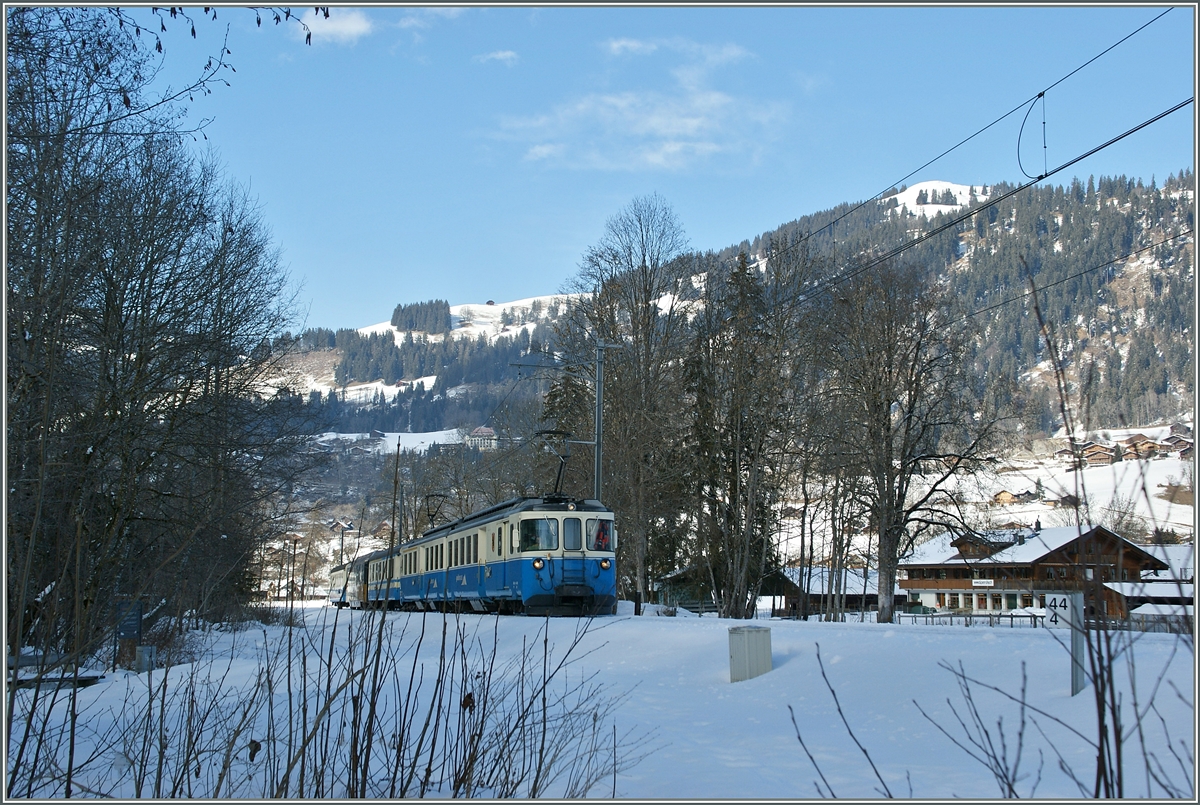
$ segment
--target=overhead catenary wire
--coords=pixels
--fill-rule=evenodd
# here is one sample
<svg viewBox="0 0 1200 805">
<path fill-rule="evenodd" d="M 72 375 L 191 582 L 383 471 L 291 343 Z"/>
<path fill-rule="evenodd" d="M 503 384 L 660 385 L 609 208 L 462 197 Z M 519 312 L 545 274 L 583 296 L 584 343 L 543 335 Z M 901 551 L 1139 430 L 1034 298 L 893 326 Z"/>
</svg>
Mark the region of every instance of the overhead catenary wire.
<svg viewBox="0 0 1200 805">
<path fill-rule="evenodd" d="M 898 256 L 909 249 L 973 217 L 983 211 L 1070 167 L 1192 103 L 1194 99 L 1189 97 L 1170 108 L 1051 170 L 988 201 L 960 216 L 849 271 L 817 284 L 801 301 L 809 300 L 817 293 L 846 281 L 872 268 Z M 1191 234 L 1189 230 L 1159 242 L 1090 268 L 1071 276 L 1032 290 L 1021 295 L 966 315 L 957 321 L 961 321 L 991 309 L 1023 299 L 1039 290 L 1049 288 L 1120 261 L 1139 253 Z M 505 451 L 493 461 L 487 463 L 484 468 L 488 468 L 528 444 L 524 443 L 515 448 Z M 488 418 L 489 421 L 523 378 L 518 378 Z"/>
<path fill-rule="evenodd" d="M 1057 286 L 1099 270 L 1116 264 L 1142 253 L 1162 246 L 1173 241 L 1193 235 L 1193 230 L 1189 229 L 1138 249 L 1129 252 L 1104 263 L 1084 269 L 1061 279 L 1038 286 L 1022 293 L 964 315 L 948 323 L 948 325 L 958 324 L 968 319 L 1013 303 L 1021 301 L 1039 292 Z"/>
<path fill-rule="evenodd" d="M 1192 103 L 1195 98 L 1188 98 L 1170 108 L 1051 170 L 992 199 L 949 221 L 854 268 L 829 279 L 818 282 L 802 301 L 810 300 L 815 295 L 863 273 L 948 230 L 1007 199 L 1105 149 Z"/>
<path fill-rule="evenodd" d="M 1160 19 L 1173 9 L 1167 9 L 1029 98 L 944 151 L 870 198 L 858 204 L 820 228 L 779 249 L 777 255 L 798 247 L 818 233 L 830 228 L 892 189 L 990 129 L 1023 108 L 1028 107 L 1026 118 L 1039 98 L 1043 105 L 1043 143 L 1044 173 L 1021 185 L 972 209 L 968 212 L 851 270 L 820 282 L 799 301 L 811 299 L 814 295 L 850 279 L 901 254 L 1046 179 L 1089 157 L 1190 104 L 1195 99 L 1189 98 L 1123 133 L 1051 170 L 1046 170 L 1045 94 L 1107 54 Z M 1190 230 L 1160 242 L 1020 295 L 966 315 L 960 321 L 1007 304 L 1026 298 L 1037 290 L 1052 287 L 1189 234 Z M 529 441 L 503 451 L 494 459 L 484 465 L 485 470 L 529 445 Z M 504 404 L 523 378 L 519 377 L 485 421 L 490 421 Z M 1018 163 L 1020 158 L 1018 140 Z"/>
<path fill-rule="evenodd" d="M 1031 97 L 912 171 L 880 192 L 858 204 L 820 228 L 806 234 L 794 243 L 782 248 L 779 252 L 784 253 L 802 244 L 815 235 L 828 229 L 868 204 L 879 199 L 890 190 L 902 184 L 920 172 L 1027 106 L 1032 110 L 1032 104 L 1039 98 L 1043 99 L 1043 116 L 1044 114 L 1044 95 L 1048 92 L 1090 65 L 1169 13 L 1172 9 L 1168 8 L 1161 13 L 1104 50 L 1094 56 Z M 1045 149 L 1044 130 L 1045 122 L 1043 119 L 1043 144 Z"/>
</svg>

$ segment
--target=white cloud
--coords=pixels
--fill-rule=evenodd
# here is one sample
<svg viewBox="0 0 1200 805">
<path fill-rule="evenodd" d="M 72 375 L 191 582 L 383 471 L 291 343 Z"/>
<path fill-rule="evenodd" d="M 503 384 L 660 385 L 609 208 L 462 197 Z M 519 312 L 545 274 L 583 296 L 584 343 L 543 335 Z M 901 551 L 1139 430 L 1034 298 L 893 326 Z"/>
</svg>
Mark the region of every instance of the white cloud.
<svg viewBox="0 0 1200 805">
<path fill-rule="evenodd" d="M 477 62 L 484 63 L 491 61 L 498 61 L 510 67 L 514 65 L 519 60 L 519 56 L 516 52 L 509 50 L 505 50 L 474 56 L 473 60 Z"/>
<path fill-rule="evenodd" d="M 340 44 L 352 44 L 373 30 L 372 21 L 359 9 L 348 9 L 334 6 L 329 8 L 329 16 L 327 20 L 323 14 L 305 15 L 300 18 L 307 24 L 312 34 L 312 39 L 315 44 L 330 41 Z M 303 31 L 297 27 L 296 30 L 303 35 Z"/>
<path fill-rule="evenodd" d="M 425 29 L 431 27 L 439 20 L 453 19 L 466 12 L 467 8 L 459 7 L 434 7 L 430 8 L 410 9 L 396 24 L 400 29 Z"/>
<path fill-rule="evenodd" d="M 540 144 L 532 147 L 527 151 L 524 158 L 529 161 L 537 161 L 547 159 L 554 157 L 561 156 L 565 150 L 563 144 Z"/>
<path fill-rule="evenodd" d="M 680 39 L 650 41 L 614 38 L 601 44 L 608 54 L 619 57 L 656 55 L 654 62 L 663 70 L 667 81 L 660 88 L 593 92 L 558 103 L 548 110 L 526 116 L 509 116 L 501 120 L 498 138 L 526 143 L 525 160 L 564 167 L 609 170 L 684 170 L 701 161 L 721 156 L 755 159 L 787 110 L 780 102 L 738 97 L 710 86 L 714 71 L 752 55 L 736 44 L 706 45 Z M 645 81 L 649 70 L 641 70 L 639 78 Z"/>
<path fill-rule="evenodd" d="M 829 83 L 827 77 L 823 75 L 811 75 L 806 73 L 798 72 L 793 74 L 792 78 L 795 85 L 806 95 L 811 95 Z"/>
<path fill-rule="evenodd" d="M 621 55 L 625 53 L 634 53 L 638 54 L 654 52 L 658 47 L 655 43 L 631 39 L 624 38 L 620 39 L 610 39 L 604 45 L 612 55 Z"/>
</svg>

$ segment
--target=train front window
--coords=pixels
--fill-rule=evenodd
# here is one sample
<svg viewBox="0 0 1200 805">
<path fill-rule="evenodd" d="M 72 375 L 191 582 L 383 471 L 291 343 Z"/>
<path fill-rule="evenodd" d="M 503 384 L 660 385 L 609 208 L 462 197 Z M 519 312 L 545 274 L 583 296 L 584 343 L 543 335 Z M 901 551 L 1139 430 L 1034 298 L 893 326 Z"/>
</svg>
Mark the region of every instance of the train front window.
<svg viewBox="0 0 1200 805">
<path fill-rule="evenodd" d="M 612 551 L 611 521 L 600 519 L 587 519 L 587 529 L 589 550 L 598 551 Z"/>
<path fill-rule="evenodd" d="M 565 518 L 563 522 L 563 544 L 564 550 L 573 551 L 578 551 L 582 549 L 582 535 L 581 522 L 579 518 Z"/>
<path fill-rule="evenodd" d="M 546 550 L 555 550 L 558 546 L 558 524 L 557 520 L 547 518 L 524 520 L 520 522 L 520 547 L 521 551 Z"/>
</svg>

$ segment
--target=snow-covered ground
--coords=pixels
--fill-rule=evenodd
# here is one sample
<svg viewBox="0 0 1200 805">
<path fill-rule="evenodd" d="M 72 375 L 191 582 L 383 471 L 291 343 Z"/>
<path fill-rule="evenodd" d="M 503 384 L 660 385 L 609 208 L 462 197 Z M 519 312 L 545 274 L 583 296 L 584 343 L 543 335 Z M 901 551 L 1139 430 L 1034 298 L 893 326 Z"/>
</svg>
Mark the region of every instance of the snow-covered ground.
<svg viewBox="0 0 1200 805">
<path fill-rule="evenodd" d="M 915 184 L 898 193 L 880 200 L 880 203 L 888 203 L 892 197 L 897 200 L 897 209 L 904 209 L 910 214 L 916 216 L 924 215 L 931 219 L 939 213 L 956 213 L 970 203 L 972 191 L 978 201 L 986 201 L 988 196 L 983 185 L 964 185 L 938 180 L 931 180 Z M 951 205 L 939 203 L 947 189 L 955 196 L 956 204 Z M 923 204 L 917 204 L 917 197 L 921 192 L 925 192 L 929 201 Z"/>
<path fill-rule="evenodd" d="M 395 453 L 398 448 L 408 451 L 424 451 L 434 444 L 454 444 L 463 442 L 464 435 L 458 428 L 432 432 L 406 433 L 388 432 L 383 434 L 382 438 L 374 437 L 367 433 L 356 433 L 350 434 L 331 432 L 320 434 L 317 438 L 318 442 L 328 443 L 341 440 L 352 443 L 361 442 L 364 447 L 376 453 Z"/>
<path fill-rule="evenodd" d="M 840 798 L 879 798 L 883 783 L 896 797 L 993 799 L 1001 794 L 990 774 L 939 731 L 939 727 L 966 742 L 954 710 L 967 719 L 963 698 L 946 664 L 979 681 L 971 689 L 982 722 L 998 741 L 1001 717 L 1010 760 L 1016 750 L 1019 707 L 984 684 L 1019 697 L 1025 675 L 1028 705 L 1018 793 L 1045 798 L 1089 797 L 1060 768 L 1060 758 L 1089 786 L 1094 772 L 1095 701 L 1090 687 L 1072 698 L 1067 652 L 1059 642 L 1063 632 L 1042 629 L 757 620 L 770 628 L 771 671 L 752 679 L 730 683 L 729 628 L 747 624 L 708 617 L 632 617 L 631 605 L 621 601 L 618 614 L 593 621 L 555 690 L 592 676 L 605 688 L 587 699 L 588 706 L 613 700 L 611 711 L 601 706 L 600 735 L 611 736 L 613 724 L 623 747 L 643 739 L 639 763 L 599 782 L 590 796 L 626 798 L 816 798 L 819 779 Z M 1137 735 L 1131 674 L 1136 669 L 1138 713 L 1154 698 L 1158 713 L 1142 719 L 1147 747 L 1175 783 L 1189 785 L 1194 743 L 1192 644 L 1170 634 L 1138 634 L 1116 669 L 1124 723 L 1131 732 L 1124 749 L 1127 797 L 1163 796 L 1163 790 L 1148 786 Z M 119 671 L 80 692 L 80 751 L 90 764 L 76 773 L 76 786 L 125 798 L 132 795 L 148 676 Z M 574 619 L 388 613 L 382 634 L 414 636 L 423 618 L 428 634 L 419 655 L 427 683 L 436 668 L 443 617 L 459 624 L 489 651 L 495 634 L 500 662 L 536 645 L 538 661 L 525 667 L 540 672 L 541 628 L 548 628 L 551 653 L 559 658 L 584 622 Z M 206 635 L 213 675 L 201 694 L 220 700 L 233 716 L 219 735 L 227 738 L 241 714 L 257 706 L 251 692 L 264 678 L 263 657 L 282 652 L 288 628 L 273 626 Z M 305 694 L 309 722 L 321 708 L 323 685 L 301 694 L 300 663 L 294 659 L 292 688 L 285 693 L 283 667 L 272 668 L 277 741 L 250 760 L 250 743 L 268 744 L 266 709 L 249 720 L 233 742 L 223 796 L 264 797 L 264 768 L 288 752 L 281 721 L 300 712 Z M 293 629 L 294 651 L 307 642 L 307 671 L 313 675 L 327 649 L 336 610 L 314 604 L 304 610 L 304 630 Z M 202 756 L 185 778 L 197 796 L 207 795 L 226 760 L 220 753 Z M 407 654 L 382 689 L 381 712 L 386 712 L 405 691 L 412 654 Z M 340 611 L 334 645 L 344 647 L 355 625 L 378 615 Z M 843 725 L 818 663 L 818 651 L 849 727 L 880 772 L 882 785 Z M 347 741 L 349 708 L 332 716 L 335 740 Z M 172 667 L 167 683 L 180 686 L 199 665 Z M 1167 751 L 1168 741 L 1190 758 L 1182 771 Z M 797 739 L 791 713 L 820 771 L 813 767 Z M 387 777 L 385 763 L 371 766 L 373 785 Z M 99 746 L 96 735 L 119 736 L 112 746 Z M 168 722 L 175 731 L 182 713 L 170 712 Z"/>
<path fill-rule="evenodd" d="M 1158 458 L 1146 460 L 1125 460 L 1106 466 L 1087 467 L 1081 470 L 1071 470 L 1062 462 L 1053 460 L 1020 462 L 1010 461 L 1003 471 L 988 477 L 985 483 L 976 487 L 976 501 L 986 501 L 1001 490 L 1018 493 L 1035 490 L 1040 479 L 1046 498 L 1056 500 L 1064 495 L 1072 495 L 1090 504 L 1092 522 L 1099 522 L 1119 508 L 1128 507 L 1142 520 L 1148 532 L 1156 528 L 1172 529 L 1181 534 L 1192 535 L 1194 527 L 1194 507 L 1172 502 L 1160 496 L 1169 485 L 1187 484 L 1191 476 L 1190 462 L 1171 458 Z M 994 518 L 1033 522 L 1038 517 L 1047 525 L 1071 513 L 1050 507 L 1043 501 L 992 507 Z"/>
<path fill-rule="evenodd" d="M 467 303 L 450 306 L 451 322 L 451 338 L 474 338 L 484 336 L 493 341 L 502 336 L 511 336 L 521 329 L 533 329 L 555 305 L 564 310 L 571 295 L 547 295 L 506 302 Z M 398 330 L 387 321 L 357 329 L 360 334 L 365 335 L 392 332 L 398 345 L 403 343 L 408 331 Z M 511 325 L 503 323 L 505 313 L 512 321 Z M 428 338 L 438 340 L 443 336 L 439 334 Z M 535 308 L 540 308 L 540 314 L 535 314 Z"/>
</svg>

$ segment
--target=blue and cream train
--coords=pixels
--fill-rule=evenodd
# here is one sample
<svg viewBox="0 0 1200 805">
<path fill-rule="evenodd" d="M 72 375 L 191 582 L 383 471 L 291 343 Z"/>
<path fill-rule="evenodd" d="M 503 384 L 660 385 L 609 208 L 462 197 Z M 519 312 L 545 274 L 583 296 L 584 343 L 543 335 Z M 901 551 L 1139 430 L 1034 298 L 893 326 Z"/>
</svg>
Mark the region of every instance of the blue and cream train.
<svg viewBox="0 0 1200 805">
<path fill-rule="evenodd" d="M 330 602 L 337 606 L 492 612 L 583 616 L 616 613 L 615 538 L 614 513 L 597 501 L 558 496 L 519 497 L 430 530 L 418 538 L 389 549 L 373 552 L 331 569 Z"/>
</svg>

